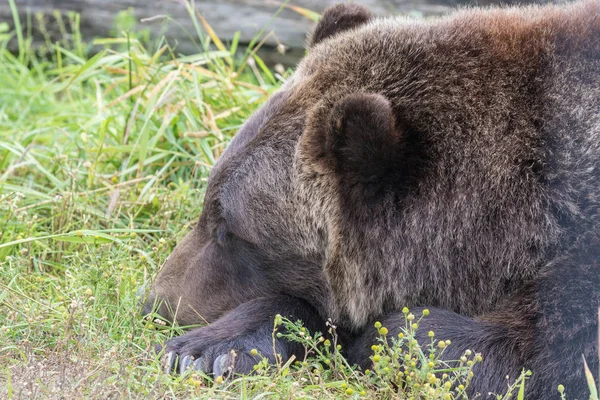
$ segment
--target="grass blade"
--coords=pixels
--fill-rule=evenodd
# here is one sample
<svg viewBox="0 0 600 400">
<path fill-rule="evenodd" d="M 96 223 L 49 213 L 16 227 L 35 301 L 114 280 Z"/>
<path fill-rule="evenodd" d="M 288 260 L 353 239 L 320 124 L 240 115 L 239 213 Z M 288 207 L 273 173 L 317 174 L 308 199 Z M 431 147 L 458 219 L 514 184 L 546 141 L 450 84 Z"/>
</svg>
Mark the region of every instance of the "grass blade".
<svg viewBox="0 0 600 400">
<path fill-rule="evenodd" d="M 590 370 L 588 366 L 584 355 L 582 355 L 586 380 L 590 391 L 590 400 L 599 400 L 598 397 L 598 393 L 596 385 L 594 379 L 593 375 Z"/>
<path fill-rule="evenodd" d="M 19 56 L 19 62 L 22 63 L 24 62 L 25 52 L 26 54 L 25 44 L 23 36 L 22 28 L 17 8 L 14 0 L 9 0 L 9 4 L 10 6 L 11 12 L 15 26 L 15 30 L 18 42 Z"/>
</svg>

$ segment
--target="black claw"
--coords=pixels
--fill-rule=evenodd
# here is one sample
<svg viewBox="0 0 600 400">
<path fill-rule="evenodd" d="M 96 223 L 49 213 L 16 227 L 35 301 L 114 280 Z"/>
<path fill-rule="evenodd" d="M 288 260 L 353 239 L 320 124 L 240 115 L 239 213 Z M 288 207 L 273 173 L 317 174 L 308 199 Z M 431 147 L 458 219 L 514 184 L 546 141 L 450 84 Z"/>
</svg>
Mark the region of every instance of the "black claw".
<svg viewBox="0 0 600 400">
<path fill-rule="evenodd" d="M 231 370 L 231 362 L 230 358 L 228 354 L 223 354 L 216 358 L 213 364 L 213 373 L 215 377 L 220 376 L 226 379 Z"/>
<path fill-rule="evenodd" d="M 181 359 L 179 363 L 179 374 L 183 375 L 191 364 L 192 364 L 192 361 L 191 356 L 187 355 Z"/>
<path fill-rule="evenodd" d="M 193 362 L 193 370 L 196 371 L 200 371 L 205 372 L 202 367 L 203 365 L 203 359 L 202 357 L 197 359 Z"/>
<path fill-rule="evenodd" d="M 177 355 L 174 351 L 170 351 L 167 355 L 165 370 L 165 374 L 170 374 L 173 369 L 175 369 L 175 367 L 177 359 Z"/>
</svg>

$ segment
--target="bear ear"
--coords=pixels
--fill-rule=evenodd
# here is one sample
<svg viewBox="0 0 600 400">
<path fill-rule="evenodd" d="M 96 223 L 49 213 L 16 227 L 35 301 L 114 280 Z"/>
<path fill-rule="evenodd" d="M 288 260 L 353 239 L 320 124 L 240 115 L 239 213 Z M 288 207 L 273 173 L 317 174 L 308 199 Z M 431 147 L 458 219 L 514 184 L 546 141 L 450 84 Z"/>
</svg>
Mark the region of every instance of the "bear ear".
<svg viewBox="0 0 600 400">
<path fill-rule="evenodd" d="M 308 41 L 310 48 L 327 38 L 332 36 L 340 32 L 354 28 L 366 23 L 373 18 L 371 11 L 359 5 L 358 4 L 337 4 L 326 9 L 322 17 L 313 32 Z"/>
<path fill-rule="evenodd" d="M 402 143 L 402 134 L 396 125 L 396 118 L 391 104 L 383 95 L 358 93 L 346 96 L 334 105 L 326 121 L 325 138 L 321 138 L 322 153 L 333 162 L 334 167 L 337 172 L 356 181 L 371 182 L 377 182 L 385 176 L 394 173 L 398 166 L 398 161 L 401 157 Z"/>
</svg>

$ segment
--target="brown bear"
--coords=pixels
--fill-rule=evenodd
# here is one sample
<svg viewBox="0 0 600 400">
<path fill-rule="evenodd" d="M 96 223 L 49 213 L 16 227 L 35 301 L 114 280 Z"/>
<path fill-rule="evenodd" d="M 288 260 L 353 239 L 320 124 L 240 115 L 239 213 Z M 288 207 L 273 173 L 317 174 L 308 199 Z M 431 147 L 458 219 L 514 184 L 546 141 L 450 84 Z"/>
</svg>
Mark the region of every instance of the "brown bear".
<svg viewBox="0 0 600 400">
<path fill-rule="evenodd" d="M 326 318 L 331 318 L 341 331 L 348 358 L 366 369 L 375 332 L 371 324 L 378 319 L 395 334 L 403 324 L 402 307 L 428 307 L 432 313 L 421 322 L 420 332 L 435 331 L 437 336 L 453 341 L 445 356 L 454 360 L 468 348 L 484 354 L 469 391 L 473 394 L 505 391 L 507 374 L 514 379 L 524 367 L 534 372 L 526 387 L 529 399 L 558 398 L 557 384 L 565 384 L 570 400 L 589 397 L 583 375 L 582 354 L 597 377 L 597 314 L 600 303 L 600 1 L 587 0 L 568 5 L 462 10 L 449 17 L 429 20 L 375 19 L 361 6 L 345 4 L 328 9 L 309 40 L 308 54 L 294 74 L 240 130 L 211 172 L 200 221 L 166 261 L 154 284 L 147 308 L 160 301 L 160 313 L 183 324 L 210 323 L 166 343 L 170 363 L 177 358 L 180 371 L 191 366 L 220 375 L 230 362 L 229 350 L 236 349 L 235 371 L 248 372 L 256 361 L 249 349 L 272 355 L 271 333 L 275 313 L 301 319 L 310 329 L 323 331 Z M 303 351 L 296 345 L 279 339 L 276 350 L 285 358 Z"/>
</svg>

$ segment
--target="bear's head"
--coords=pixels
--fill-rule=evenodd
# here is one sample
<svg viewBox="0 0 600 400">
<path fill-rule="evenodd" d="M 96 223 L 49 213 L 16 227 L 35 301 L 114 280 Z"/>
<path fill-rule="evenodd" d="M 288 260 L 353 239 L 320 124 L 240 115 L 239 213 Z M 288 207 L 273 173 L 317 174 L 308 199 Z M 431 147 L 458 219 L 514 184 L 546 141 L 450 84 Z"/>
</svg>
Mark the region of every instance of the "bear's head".
<svg viewBox="0 0 600 400">
<path fill-rule="evenodd" d="M 346 76 L 342 83 L 335 69 L 325 71 L 323 63 L 328 63 L 334 46 L 326 44 L 343 32 L 349 32 L 371 20 L 371 14 L 362 7 L 346 4 L 329 8 L 309 39 L 309 54 L 295 74 L 263 107 L 244 124 L 211 171 L 200 218 L 196 226 L 178 245 L 163 266 L 153 285 L 145 307 L 146 313 L 160 303 L 159 313 L 184 325 L 212 321 L 245 301 L 261 296 L 284 293 L 305 298 L 325 310 L 331 302 L 330 292 L 323 268 L 328 248 L 332 241 L 330 224 L 335 216 L 338 199 L 332 188 L 334 176 L 346 180 L 348 196 L 356 196 L 360 186 L 374 184 L 395 161 L 394 149 L 399 148 L 402 140 L 389 101 L 383 96 L 367 89 L 359 76 L 364 71 L 355 71 L 355 77 Z M 353 62 L 343 49 L 335 53 L 339 63 Z M 369 187 L 371 197 L 378 195 L 379 188 Z M 365 141 L 368 145 L 356 147 L 355 143 Z"/>
<path fill-rule="evenodd" d="M 161 302 L 160 314 L 184 324 L 213 321 L 243 302 L 262 296 L 285 294 L 309 301 L 316 309 L 348 329 L 357 329 L 382 312 L 416 304 L 429 304 L 472 315 L 488 310 L 500 297 L 536 272 L 527 268 L 507 270 L 504 265 L 534 265 L 547 240 L 544 214 L 535 162 L 539 114 L 537 85 L 521 87 L 514 82 L 538 82 L 545 58 L 534 35 L 545 31 L 522 28 L 522 38 L 503 28 L 507 22 L 493 15 L 487 22 L 476 14 L 465 13 L 454 19 L 435 22 L 384 20 L 371 21 L 371 14 L 360 6 L 345 4 L 328 9 L 310 38 L 308 54 L 291 77 L 239 131 L 211 172 L 200 219 L 193 231 L 177 246 L 156 278 L 147 306 Z M 491 294 L 475 302 L 471 300 L 483 292 Z"/>
</svg>

